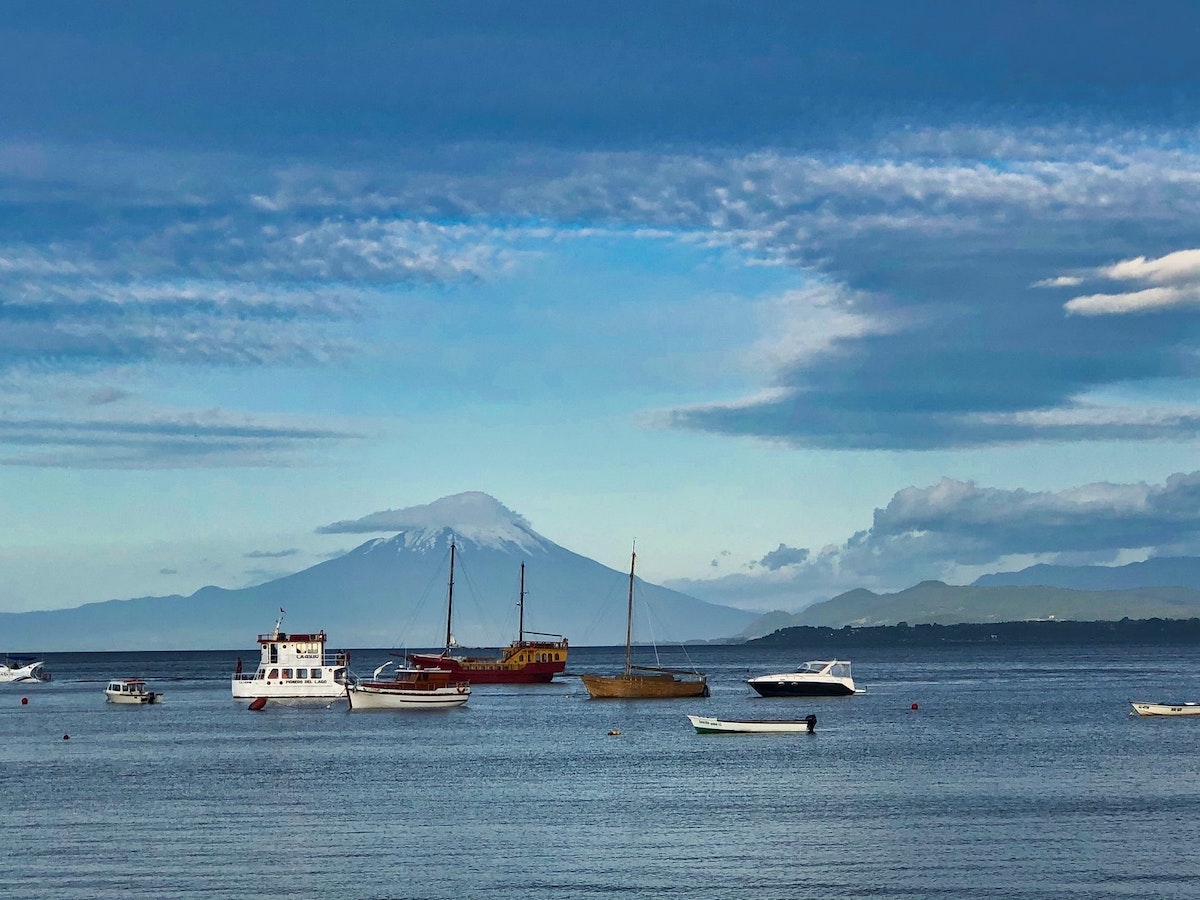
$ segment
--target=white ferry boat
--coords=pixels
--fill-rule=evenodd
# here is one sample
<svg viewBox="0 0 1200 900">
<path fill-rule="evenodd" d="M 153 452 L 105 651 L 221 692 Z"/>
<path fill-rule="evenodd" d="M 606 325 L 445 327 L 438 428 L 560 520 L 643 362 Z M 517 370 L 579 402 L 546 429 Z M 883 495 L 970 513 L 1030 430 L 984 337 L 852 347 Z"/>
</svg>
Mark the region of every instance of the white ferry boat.
<svg viewBox="0 0 1200 900">
<path fill-rule="evenodd" d="M 239 658 L 232 682 L 232 696 L 234 700 L 267 700 L 288 703 L 328 703 L 333 700 L 345 698 L 349 654 L 344 652 L 326 653 L 326 632 L 304 633 L 286 633 L 281 630 L 283 615 L 282 609 L 272 633 L 258 635 L 257 639 L 261 652 L 260 664 L 253 673 L 242 673 Z"/>
</svg>

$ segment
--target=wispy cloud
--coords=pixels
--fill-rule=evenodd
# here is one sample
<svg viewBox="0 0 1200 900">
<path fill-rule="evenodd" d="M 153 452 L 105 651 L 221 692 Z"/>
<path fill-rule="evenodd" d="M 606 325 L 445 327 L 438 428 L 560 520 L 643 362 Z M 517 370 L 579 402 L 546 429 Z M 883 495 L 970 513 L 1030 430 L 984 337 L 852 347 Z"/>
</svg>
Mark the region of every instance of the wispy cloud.
<svg viewBox="0 0 1200 900">
<path fill-rule="evenodd" d="M 1200 304 L 1200 250 L 1191 249 L 1177 251 L 1152 260 L 1141 256 L 1098 268 L 1094 276 L 1116 281 L 1136 281 L 1158 286 L 1117 293 L 1100 293 L 1075 297 L 1068 301 L 1064 307 L 1068 312 L 1087 316 L 1124 314 L 1157 311 Z M 1083 279 L 1070 281 L 1070 286 L 1081 284 Z"/>
</svg>

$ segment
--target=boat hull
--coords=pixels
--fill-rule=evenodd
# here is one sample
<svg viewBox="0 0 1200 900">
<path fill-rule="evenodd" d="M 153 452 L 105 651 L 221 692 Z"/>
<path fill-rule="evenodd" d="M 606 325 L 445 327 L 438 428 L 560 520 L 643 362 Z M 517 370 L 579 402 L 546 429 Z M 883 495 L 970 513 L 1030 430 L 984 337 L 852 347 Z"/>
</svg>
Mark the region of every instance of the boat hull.
<svg viewBox="0 0 1200 900">
<path fill-rule="evenodd" d="M 810 716 L 800 720 L 721 720 L 713 717 L 689 715 L 687 716 L 697 733 L 815 733 L 816 716 Z"/>
<path fill-rule="evenodd" d="M 351 710 L 380 710 L 445 709 L 461 706 L 469 700 L 470 688 L 465 686 L 439 688 L 432 690 L 416 690 L 399 688 L 386 684 L 353 684 L 346 689 L 346 696 Z"/>
<path fill-rule="evenodd" d="M 582 674 L 581 679 L 590 696 L 595 699 L 661 699 L 703 697 L 708 695 L 708 687 L 705 678 L 679 679 L 668 673 L 631 673 L 614 676 L 602 676 L 591 674 Z"/>
<path fill-rule="evenodd" d="M 847 696 L 856 693 L 852 686 L 837 682 L 785 681 L 761 681 L 754 679 L 747 682 L 761 697 L 816 697 Z"/>
<path fill-rule="evenodd" d="M 325 704 L 345 697 L 345 685 L 331 681 L 305 683 L 296 681 L 286 682 L 277 682 L 250 677 L 243 679 L 235 679 L 232 683 L 232 698 L 236 701 L 249 701 L 262 698 L 289 704 Z"/>
<path fill-rule="evenodd" d="M 48 676 L 42 672 L 43 662 L 37 662 L 32 664 L 18 667 L 0 666 L 0 683 L 18 684 L 39 683 L 50 680 Z"/>
<path fill-rule="evenodd" d="M 565 652 L 561 661 L 535 662 L 523 664 L 507 662 L 503 657 L 492 659 L 475 659 L 426 654 L 409 654 L 406 658 L 413 666 L 434 667 L 450 671 L 455 679 L 469 681 L 472 685 L 487 684 L 523 684 L 550 683 L 556 675 L 562 674 L 566 667 Z"/>
<path fill-rule="evenodd" d="M 1175 704 L 1163 703 L 1139 702 L 1131 701 L 1133 712 L 1140 716 L 1200 716 L 1200 704 L 1192 702 Z"/>
<path fill-rule="evenodd" d="M 119 705 L 150 705 L 162 702 L 163 694 L 160 692 L 147 692 L 143 694 L 134 694 L 130 695 L 106 693 L 107 702 Z"/>
</svg>

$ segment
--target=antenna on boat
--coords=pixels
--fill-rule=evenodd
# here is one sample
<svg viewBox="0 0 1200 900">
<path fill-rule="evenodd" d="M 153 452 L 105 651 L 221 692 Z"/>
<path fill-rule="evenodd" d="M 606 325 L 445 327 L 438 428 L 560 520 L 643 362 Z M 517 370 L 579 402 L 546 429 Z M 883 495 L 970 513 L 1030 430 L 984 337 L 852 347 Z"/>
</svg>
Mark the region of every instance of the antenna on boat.
<svg viewBox="0 0 1200 900">
<path fill-rule="evenodd" d="M 280 608 L 280 614 L 276 620 L 274 631 L 277 636 L 281 630 L 281 624 L 285 615 L 285 610 L 282 608 Z"/>
</svg>

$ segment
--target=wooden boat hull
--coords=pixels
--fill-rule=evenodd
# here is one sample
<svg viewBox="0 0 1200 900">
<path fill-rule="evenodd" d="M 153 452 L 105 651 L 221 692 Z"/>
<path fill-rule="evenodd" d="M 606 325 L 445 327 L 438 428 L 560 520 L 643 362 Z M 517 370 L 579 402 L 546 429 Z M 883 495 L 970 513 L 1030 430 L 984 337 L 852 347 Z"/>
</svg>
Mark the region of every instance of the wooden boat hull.
<svg viewBox="0 0 1200 900">
<path fill-rule="evenodd" d="M 695 729 L 697 733 L 815 733 L 816 715 L 797 720 L 723 720 L 713 717 L 692 715 L 688 714 L 688 718 Z"/>
<path fill-rule="evenodd" d="M 680 679 L 669 673 L 629 673 L 615 676 L 601 676 L 593 674 L 583 674 L 581 679 L 590 696 L 595 699 L 663 699 L 701 697 L 709 695 L 705 677 Z"/>
<path fill-rule="evenodd" d="M 565 672 L 567 651 L 563 647 L 531 652 L 535 655 L 551 656 L 557 653 L 562 659 L 522 662 L 516 661 L 522 655 L 511 648 L 500 657 L 490 658 L 457 657 L 434 654 L 408 654 L 406 658 L 413 665 L 430 668 L 435 667 L 451 672 L 453 678 L 469 681 L 472 685 L 485 684 L 521 684 L 550 683 L 554 677 Z"/>
<path fill-rule="evenodd" d="M 401 688 L 386 684 L 369 684 L 350 685 L 345 692 L 351 710 L 399 710 L 422 709 L 445 709 L 461 706 L 469 700 L 470 688 L 466 685 L 436 688 L 432 690 Z"/>
<path fill-rule="evenodd" d="M 1200 716 L 1200 703 L 1191 702 L 1174 704 L 1131 701 L 1133 712 L 1140 716 Z"/>
</svg>

